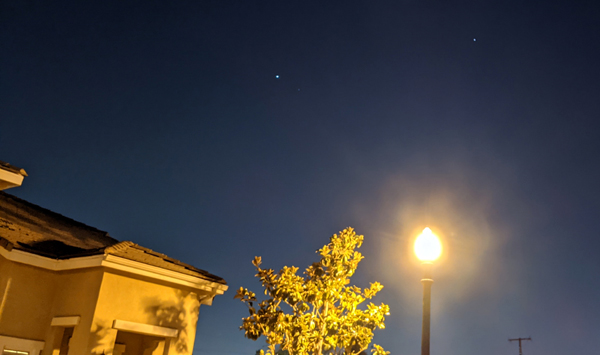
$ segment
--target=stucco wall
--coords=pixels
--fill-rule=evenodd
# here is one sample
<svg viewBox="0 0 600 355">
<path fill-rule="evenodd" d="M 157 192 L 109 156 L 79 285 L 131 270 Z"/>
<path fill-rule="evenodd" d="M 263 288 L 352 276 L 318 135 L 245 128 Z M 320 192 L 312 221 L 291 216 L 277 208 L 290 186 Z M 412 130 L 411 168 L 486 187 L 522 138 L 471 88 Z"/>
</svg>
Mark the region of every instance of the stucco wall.
<svg viewBox="0 0 600 355">
<path fill-rule="evenodd" d="M 111 354 L 118 331 L 112 328 L 114 320 L 118 320 L 179 330 L 176 337 L 165 340 L 164 336 L 160 340 L 160 346 L 151 353 L 163 353 L 162 348 L 167 345 L 170 355 L 188 355 L 192 354 L 200 303 L 197 293 L 185 287 L 101 267 L 97 267 L 57 272 L 7 260 L 0 256 L 0 335 L 43 341 L 45 342 L 43 354 L 57 354 L 64 328 L 50 325 L 53 317 L 65 317 L 80 316 L 79 323 L 75 327 L 69 346 L 69 354 Z M 204 291 L 201 296 L 207 296 Z"/>
<path fill-rule="evenodd" d="M 102 278 L 103 271 L 100 267 L 70 271 L 56 272 L 11 261 L 0 257 L 0 335 L 28 339 L 45 341 L 44 354 L 51 354 L 55 336 L 61 336 L 62 332 L 57 332 L 58 327 L 50 327 L 53 316 L 81 316 L 80 323 L 75 329 L 71 343 L 75 347 L 85 347 L 89 341 L 89 330 L 91 326 L 94 311 Z"/>
<path fill-rule="evenodd" d="M 0 302 L 1 311 L 0 318 L 0 335 L 39 340 L 44 340 L 47 329 L 51 321 L 51 308 L 54 298 L 56 286 L 56 275 L 50 271 L 7 260 L 0 256 Z"/>
<path fill-rule="evenodd" d="M 115 319 L 170 328 L 180 329 L 178 337 L 170 341 L 169 355 L 179 354 L 186 355 L 192 353 L 198 315 L 199 302 L 196 293 L 141 278 L 134 278 L 117 273 L 108 271 L 104 275 L 91 331 L 98 336 L 97 345 L 91 344 L 90 353 L 95 354 L 108 353 L 110 347 L 116 337 L 116 330 L 111 329 L 112 323 Z"/>
<path fill-rule="evenodd" d="M 52 317 L 75 316 L 80 316 L 80 322 L 74 329 L 73 335 L 70 342 L 70 348 L 73 354 L 84 354 L 81 352 L 74 352 L 78 349 L 85 349 L 93 336 L 89 331 L 91 327 L 95 308 L 97 303 L 98 295 L 104 272 L 101 267 L 64 271 L 59 273 L 56 278 L 56 284 L 55 297 L 52 306 Z M 46 339 L 45 354 L 51 354 L 51 350 L 56 343 L 54 338 L 62 336 L 62 331 L 57 331 L 56 327 L 47 328 Z"/>
</svg>

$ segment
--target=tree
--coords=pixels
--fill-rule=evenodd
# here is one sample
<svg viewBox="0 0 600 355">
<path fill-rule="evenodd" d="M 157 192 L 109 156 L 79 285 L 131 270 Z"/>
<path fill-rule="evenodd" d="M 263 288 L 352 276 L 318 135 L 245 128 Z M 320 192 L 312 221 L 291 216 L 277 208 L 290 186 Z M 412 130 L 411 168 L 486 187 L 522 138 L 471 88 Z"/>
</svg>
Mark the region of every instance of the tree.
<svg viewBox="0 0 600 355">
<path fill-rule="evenodd" d="M 370 287 L 364 289 L 354 286 L 349 286 L 350 280 L 363 256 L 356 249 L 362 245 L 364 237 L 356 234 L 352 228 L 347 228 L 331 237 L 330 242 L 318 251 L 322 259 L 312 264 L 304 272 L 304 276 L 297 275 L 298 267 L 285 267 L 276 274 L 273 269 L 261 269 L 261 258 L 256 256 L 253 262 L 267 298 L 259 303 L 254 292 L 242 287 L 237 292 L 235 297 L 248 305 L 250 316 L 243 319 L 243 323 L 240 329 L 245 331 L 245 336 L 253 341 L 265 335 L 268 348 L 266 355 L 275 355 L 280 351 L 286 351 L 291 355 L 313 355 L 336 354 L 355 355 L 367 349 L 373 337 L 373 331 L 377 328 L 384 329 L 385 316 L 389 314 L 389 306 L 385 304 L 377 306 L 371 303 L 359 308 L 364 301 L 372 298 L 384 287 L 378 282 L 371 283 Z M 373 345 L 373 355 L 389 355 L 381 346 Z"/>
</svg>

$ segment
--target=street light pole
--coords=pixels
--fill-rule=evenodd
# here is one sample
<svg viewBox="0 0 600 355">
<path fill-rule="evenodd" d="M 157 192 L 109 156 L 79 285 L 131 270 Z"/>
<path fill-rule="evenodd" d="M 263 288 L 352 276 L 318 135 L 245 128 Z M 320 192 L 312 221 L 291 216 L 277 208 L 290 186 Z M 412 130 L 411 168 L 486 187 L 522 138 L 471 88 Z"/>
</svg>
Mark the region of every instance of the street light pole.
<svg viewBox="0 0 600 355">
<path fill-rule="evenodd" d="M 421 355 L 430 355 L 430 341 L 431 297 L 431 287 L 433 282 L 432 271 L 433 261 L 437 259 L 441 254 L 442 250 L 441 242 L 429 228 L 425 228 L 421 234 L 417 238 L 415 242 L 414 248 L 417 258 L 422 261 L 423 273 L 423 277 L 421 281 L 423 285 L 423 307 L 422 330 Z"/>
<path fill-rule="evenodd" d="M 422 328 L 421 355 L 430 355 L 430 323 L 431 293 L 431 287 L 433 282 L 432 275 L 432 263 L 428 262 L 425 262 L 422 264 L 424 273 L 421 281 L 423 285 L 423 303 Z"/>
</svg>

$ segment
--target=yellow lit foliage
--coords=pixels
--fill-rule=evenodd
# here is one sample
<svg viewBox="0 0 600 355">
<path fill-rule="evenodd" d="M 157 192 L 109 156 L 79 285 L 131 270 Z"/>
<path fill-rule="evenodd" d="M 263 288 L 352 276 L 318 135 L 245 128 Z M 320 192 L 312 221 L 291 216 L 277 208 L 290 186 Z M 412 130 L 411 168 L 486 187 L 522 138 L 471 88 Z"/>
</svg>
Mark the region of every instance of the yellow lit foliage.
<svg viewBox="0 0 600 355">
<path fill-rule="evenodd" d="M 297 275 L 298 267 L 285 267 L 276 274 L 273 269 L 261 269 L 261 257 L 256 257 L 253 262 L 267 298 L 258 303 L 255 293 L 240 287 L 235 297 L 249 306 L 250 317 L 243 318 L 243 325 L 239 328 L 244 330 L 247 338 L 255 340 L 264 335 L 269 346 L 266 355 L 275 355 L 277 349 L 286 351 L 291 355 L 357 354 L 367 349 L 373 337 L 373 331 L 377 328 L 384 329 L 385 315 L 389 315 L 389 305 L 383 304 L 378 306 L 371 303 L 359 309 L 360 304 L 376 295 L 384 286 L 375 281 L 369 288 L 364 289 L 354 286 L 349 286 L 350 280 L 363 256 L 355 249 L 360 248 L 364 237 L 356 234 L 352 228 L 348 228 L 331 237 L 330 243 L 317 251 L 321 257 L 320 261 L 314 263 L 306 269 L 303 276 Z M 389 355 L 381 346 L 373 345 L 373 355 Z M 287 313 L 281 307 L 286 304 L 290 307 Z"/>
</svg>

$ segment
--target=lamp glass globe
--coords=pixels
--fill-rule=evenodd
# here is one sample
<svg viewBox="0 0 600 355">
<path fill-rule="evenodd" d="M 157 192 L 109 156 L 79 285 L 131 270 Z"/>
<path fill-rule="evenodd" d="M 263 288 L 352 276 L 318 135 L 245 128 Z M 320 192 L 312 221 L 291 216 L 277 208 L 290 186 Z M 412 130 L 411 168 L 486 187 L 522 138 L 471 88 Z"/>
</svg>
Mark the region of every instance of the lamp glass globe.
<svg viewBox="0 0 600 355">
<path fill-rule="evenodd" d="M 414 250 L 416 255 L 418 259 L 424 262 L 431 262 L 437 259 L 441 255 L 442 251 L 442 247 L 441 243 L 439 239 L 429 228 L 425 228 L 421 234 L 417 238 L 414 245 Z"/>
</svg>

